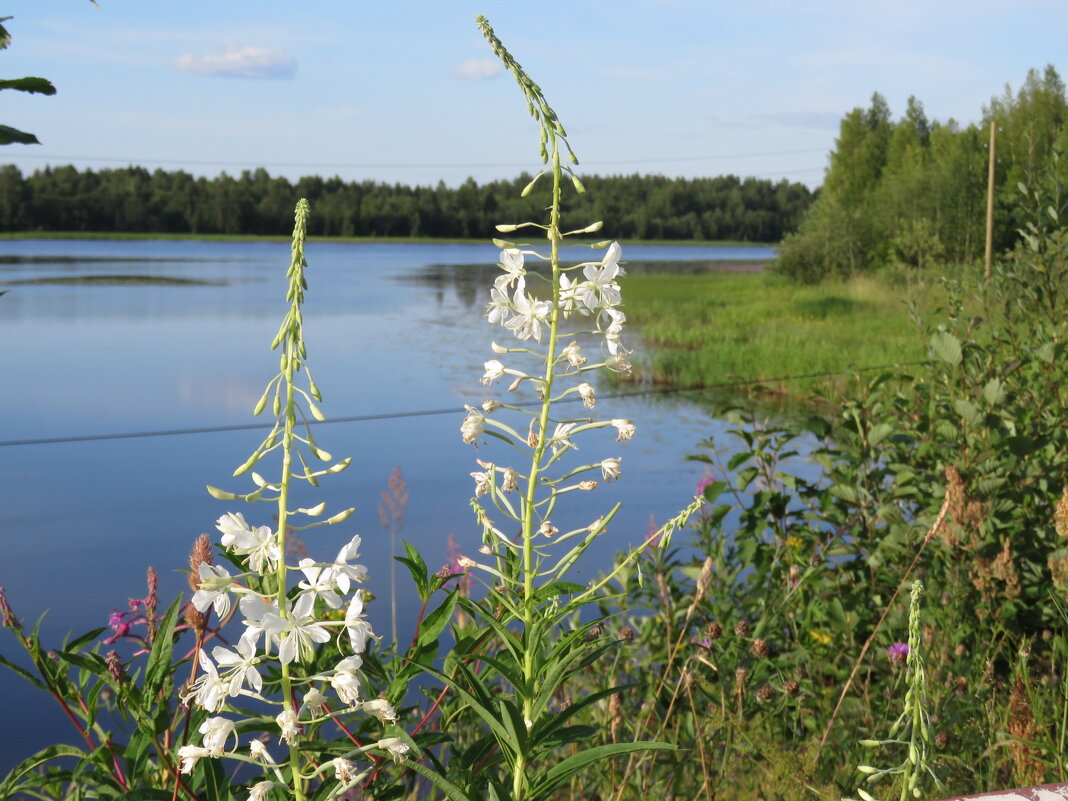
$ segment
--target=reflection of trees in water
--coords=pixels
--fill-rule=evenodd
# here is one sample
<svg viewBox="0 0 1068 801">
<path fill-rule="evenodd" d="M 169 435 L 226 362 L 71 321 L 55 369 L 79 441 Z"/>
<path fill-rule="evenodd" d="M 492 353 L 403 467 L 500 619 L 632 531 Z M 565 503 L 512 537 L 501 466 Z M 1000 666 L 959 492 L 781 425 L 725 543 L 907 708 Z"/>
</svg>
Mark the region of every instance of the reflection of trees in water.
<svg viewBox="0 0 1068 801">
<path fill-rule="evenodd" d="M 436 304 L 442 306 L 450 290 L 466 310 L 485 305 L 489 298 L 489 289 L 496 277 L 502 274 L 500 268 L 495 265 L 480 264 L 439 264 L 429 265 L 405 276 L 404 280 L 434 288 Z M 762 268 L 765 260 L 720 260 L 699 259 L 695 260 L 644 260 L 623 262 L 628 275 L 657 274 L 687 275 L 714 272 L 756 271 Z M 536 273 L 547 277 L 550 269 L 544 264 L 532 264 L 528 262 L 526 266 L 528 273 Z M 527 288 L 537 296 L 540 282 L 530 282 Z"/>
</svg>

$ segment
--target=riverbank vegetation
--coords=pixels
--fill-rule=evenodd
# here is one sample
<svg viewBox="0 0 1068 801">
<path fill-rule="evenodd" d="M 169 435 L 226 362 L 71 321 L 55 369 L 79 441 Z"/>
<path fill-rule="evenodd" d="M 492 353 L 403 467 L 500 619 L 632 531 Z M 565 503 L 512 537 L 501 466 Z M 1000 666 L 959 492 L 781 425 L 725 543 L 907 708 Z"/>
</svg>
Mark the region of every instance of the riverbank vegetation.
<svg viewBox="0 0 1068 801">
<path fill-rule="evenodd" d="M 531 181 L 530 175 L 478 184 L 471 178 L 459 186 L 412 186 L 309 176 L 294 183 L 259 168 L 234 177 L 224 173 L 210 179 L 179 171 L 148 170 L 138 167 L 81 171 L 71 166 L 47 167 L 25 176 L 13 165 L 0 166 L 0 231 L 215 234 L 287 237 L 293 203 L 302 196 L 316 205 L 317 213 L 310 223 L 310 236 L 341 237 L 466 239 L 483 237 L 502 216 L 521 220 L 538 219 L 542 209 L 536 195 L 521 196 L 521 190 Z M 636 175 L 622 176 L 582 175 L 582 180 L 589 190 L 566 208 L 562 222 L 581 229 L 587 219 L 611 219 L 615 238 L 643 240 L 737 240 L 749 242 L 776 242 L 794 228 L 814 195 L 804 184 L 731 176 L 687 179 Z"/>
</svg>

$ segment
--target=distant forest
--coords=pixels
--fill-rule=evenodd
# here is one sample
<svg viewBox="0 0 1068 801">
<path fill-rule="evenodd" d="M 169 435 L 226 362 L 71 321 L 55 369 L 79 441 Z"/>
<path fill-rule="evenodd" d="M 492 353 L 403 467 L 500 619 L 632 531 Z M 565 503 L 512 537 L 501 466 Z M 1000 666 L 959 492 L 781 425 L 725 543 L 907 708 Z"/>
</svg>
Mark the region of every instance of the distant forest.
<svg viewBox="0 0 1068 801">
<path fill-rule="evenodd" d="M 1052 65 L 1043 71 L 1031 70 L 1017 92 L 1007 89 L 982 110 L 982 123 L 963 126 L 953 121 L 928 121 L 922 103 L 910 97 L 903 117 L 894 121 L 885 99 L 876 92 L 868 108 L 855 108 L 843 117 L 824 183 L 797 231 L 783 239 L 778 267 L 783 272 L 800 280 L 813 281 L 887 267 L 914 271 L 977 261 L 983 257 L 991 121 L 995 126 L 995 198 L 993 244 L 997 252 L 1009 251 L 1021 240 L 1021 233 L 1064 223 L 1050 218 L 1047 208 L 1063 214 L 1068 184 L 1068 98 L 1063 80 Z"/>
<path fill-rule="evenodd" d="M 440 182 L 434 188 L 306 176 L 294 184 L 263 169 L 243 172 L 236 178 L 224 173 L 209 179 L 178 171 L 149 170 L 138 167 L 81 171 L 71 166 L 49 167 L 25 176 L 13 165 L 0 166 L 0 231 L 45 231 L 283 235 L 291 233 L 295 200 L 306 196 L 312 205 L 310 234 L 324 236 L 481 238 L 491 234 L 498 223 L 542 219 L 546 201 L 541 183 L 526 199 L 519 196 L 531 175 L 479 185 L 472 179 L 453 189 Z M 600 219 L 606 220 L 605 235 L 618 238 L 777 242 L 797 227 L 814 194 L 804 184 L 730 176 L 690 179 L 632 175 L 607 177 L 583 176 L 587 194 L 567 194 L 564 225 L 578 228 Z"/>
</svg>

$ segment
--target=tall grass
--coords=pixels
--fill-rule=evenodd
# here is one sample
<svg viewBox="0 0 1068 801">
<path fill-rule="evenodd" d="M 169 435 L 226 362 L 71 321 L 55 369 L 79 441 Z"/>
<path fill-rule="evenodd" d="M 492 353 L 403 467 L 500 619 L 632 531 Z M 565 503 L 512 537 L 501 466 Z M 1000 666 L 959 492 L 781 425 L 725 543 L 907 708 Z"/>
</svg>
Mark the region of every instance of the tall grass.
<svg viewBox="0 0 1068 801">
<path fill-rule="evenodd" d="M 845 281 L 811 286 L 795 284 L 776 274 L 709 273 L 694 275 L 635 275 L 627 278 L 627 314 L 638 326 L 651 354 L 637 364 L 637 379 L 688 387 L 703 387 L 752 380 L 765 381 L 774 389 L 794 396 L 815 391 L 836 392 L 844 385 L 841 377 L 783 381 L 783 377 L 818 374 L 841 374 L 876 366 L 909 362 L 924 358 L 926 347 L 909 315 L 910 300 L 929 308 L 942 293 L 935 291 L 916 292 L 876 277 L 858 277 Z"/>
</svg>

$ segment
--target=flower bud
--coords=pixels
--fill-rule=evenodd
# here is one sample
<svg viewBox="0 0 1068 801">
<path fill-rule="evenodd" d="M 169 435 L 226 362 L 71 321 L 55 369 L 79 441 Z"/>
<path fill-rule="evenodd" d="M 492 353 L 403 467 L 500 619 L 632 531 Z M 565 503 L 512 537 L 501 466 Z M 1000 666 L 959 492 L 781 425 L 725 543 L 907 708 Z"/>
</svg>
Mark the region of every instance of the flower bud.
<svg viewBox="0 0 1068 801">
<path fill-rule="evenodd" d="M 518 226 L 513 224 L 499 224 L 495 226 L 496 230 L 502 233 L 510 233 L 516 231 L 518 228 Z"/>
</svg>

